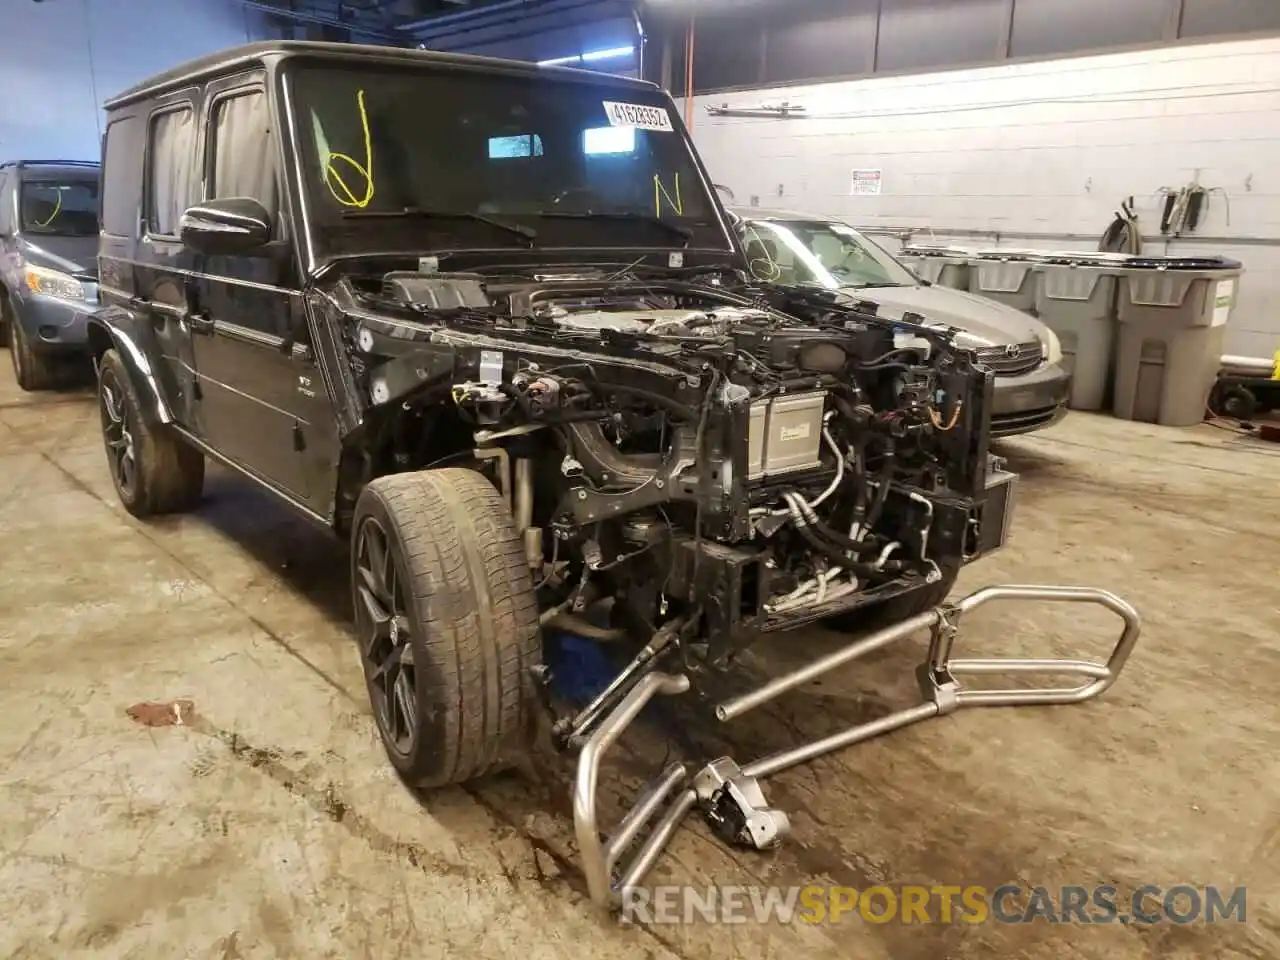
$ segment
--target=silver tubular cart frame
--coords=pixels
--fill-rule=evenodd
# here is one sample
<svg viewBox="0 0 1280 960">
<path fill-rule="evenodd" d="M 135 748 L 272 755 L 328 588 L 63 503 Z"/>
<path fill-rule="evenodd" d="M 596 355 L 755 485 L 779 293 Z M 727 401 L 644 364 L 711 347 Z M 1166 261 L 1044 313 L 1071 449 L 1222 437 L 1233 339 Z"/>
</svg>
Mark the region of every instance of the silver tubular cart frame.
<svg viewBox="0 0 1280 960">
<path fill-rule="evenodd" d="M 691 687 L 688 676 L 657 672 L 645 673 L 585 739 L 579 755 L 573 801 L 575 827 L 582 867 L 592 901 L 607 908 L 619 905 L 622 890 L 639 885 L 686 816 L 696 806 L 714 821 L 723 821 L 714 810 L 729 794 L 747 827 L 740 842 L 763 848 L 779 841 L 789 829 L 785 815 L 766 808 L 758 781 L 813 759 L 933 717 L 943 716 L 965 707 L 1009 707 L 1083 703 L 1105 692 L 1117 679 L 1138 640 L 1142 621 L 1133 606 L 1111 593 L 1094 588 L 1027 585 L 986 586 L 955 603 L 945 604 L 857 639 L 827 655 L 715 707 L 716 718 L 725 723 L 829 672 L 927 628 L 932 632 L 927 656 L 917 669 L 921 703 L 802 745 L 764 757 L 740 767 L 727 758 L 711 763 L 690 782 L 687 765 L 675 762 L 641 791 L 641 795 L 611 835 L 602 837 L 597 810 L 597 786 L 601 764 L 610 748 L 655 696 L 682 694 Z M 1094 604 L 1112 611 L 1124 625 L 1106 663 L 1071 659 L 955 658 L 953 652 L 959 622 L 966 613 L 994 601 L 1011 600 Z M 965 689 L 957 678 L 966 676 L 1007 677 L 1030 674 L 1078 679 L 1075 685 Z M 655 818 L 651 831 L 624 863 L 624 857 Z"/>
</svg>

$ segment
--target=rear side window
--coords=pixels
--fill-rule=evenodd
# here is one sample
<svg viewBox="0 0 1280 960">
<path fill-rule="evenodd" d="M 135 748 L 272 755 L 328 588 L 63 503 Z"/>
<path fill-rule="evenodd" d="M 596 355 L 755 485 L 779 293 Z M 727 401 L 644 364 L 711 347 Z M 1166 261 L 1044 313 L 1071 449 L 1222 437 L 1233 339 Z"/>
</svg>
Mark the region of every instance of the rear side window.
<svg viewBox="0 0 1280 960">
<path fill-rule="evenodd" d="M 133 237 L 137 228 L 142 187 L 141 140 L 141 120 L 136 116 L 111 121 L 107 128 L 103 153 L 101 210 L 103 233 L 119 237 Z"/>
<path fill-rule="evenodd" d="M 192 202 L 192 189 L 194 178 L 194 147 L 196 127 L 192 108 L 184 107 L 155 115 L 152 119 L 148 144 L 146 216 L 149 234 L 167 237 L 176 237 L 181 215 Z"/>
<path fill-rule="evenodd" d="M 267 98 L 260 90 L 226 97 L 215 104 L 211 124 L 213 164 L 210 199 L 239 197 L 257 199 L 273 216 L 278 213 L 277 158 Z"/>
</svg>

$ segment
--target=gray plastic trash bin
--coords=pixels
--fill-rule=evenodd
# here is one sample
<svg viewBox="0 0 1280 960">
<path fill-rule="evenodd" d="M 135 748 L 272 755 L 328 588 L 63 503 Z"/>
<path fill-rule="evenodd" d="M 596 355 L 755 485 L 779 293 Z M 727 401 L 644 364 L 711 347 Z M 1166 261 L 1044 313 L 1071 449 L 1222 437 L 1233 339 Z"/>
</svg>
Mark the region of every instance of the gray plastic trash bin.
<svg viewBox="0 0 1280 960">
<path fill-rule="evenodd" d="M 1103 409 L 1112 375 L 1115 336 L 1117 271 L 1129 258 L 1125 255 L 1063 253 L 1046 255 L 1037 272 L 1035 308 L 1040 318 L 1061 340 L 1064 366 L 1074 375 L 1067 405 L 1075 410 L 1096 411 Z"/>
<path fill-rule="evenodd" d="M 924 280 L 934 285 L 963 290 L 969 289 L 969 259 L 973 252 L 963 248 L 922 244 L 910 244 L 903 247 L 898 258 Z"/>
<path fill-rule="evenodd" d="M 970 291 L 1006 304 L 1024 312 L 1034 313 L 1036 300 L 1036 287 L 1035 268 L 1044 258 L 1044 251 L 1011 250 L 979 250 L 970 261 L 969 286 Z"/>
<path fill-rule="evenodd" d="M 1173 426 L 1190 426 L 1202 422 L 1220 364 L 1226 326 L 1237 300 L 1241 263 L 1223 258 L 1141 257 L 1130 259 L 1121 273 L 1118 300 L 1119 335 L 1115 379 L 1115 413 L 1119 418 Z"/>
</svg>

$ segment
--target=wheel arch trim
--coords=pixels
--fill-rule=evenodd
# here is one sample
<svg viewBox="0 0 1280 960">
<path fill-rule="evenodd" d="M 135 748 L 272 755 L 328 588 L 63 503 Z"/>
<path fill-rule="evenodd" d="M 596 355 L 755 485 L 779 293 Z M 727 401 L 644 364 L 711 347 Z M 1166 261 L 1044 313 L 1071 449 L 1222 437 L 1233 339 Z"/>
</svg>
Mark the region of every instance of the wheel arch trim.
<svg viewBox="0 0 1280 960">
<path fill-rule="evenodd" d="M 153 422 L 171 424 L 173 417 L 147 355 L 130 328 L 134 321 L 133 315 L 126 311 L 109 308 L 92 315 L 87 321 L 88 335 L 96 368 L 107 349 L 115 348 L 125 367 L 136 391 L 147 409 L 142 412 Z"/>
</svg>

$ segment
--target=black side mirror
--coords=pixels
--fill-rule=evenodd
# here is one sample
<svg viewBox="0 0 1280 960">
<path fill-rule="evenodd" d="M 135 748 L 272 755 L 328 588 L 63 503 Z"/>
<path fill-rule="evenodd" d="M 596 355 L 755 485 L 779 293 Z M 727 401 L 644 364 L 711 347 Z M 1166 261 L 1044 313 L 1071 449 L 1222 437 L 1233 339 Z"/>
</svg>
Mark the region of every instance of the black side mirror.
<svg viewBox="0 0 1280 960">
<path fill-rule="evenodd" d="M 180 238 L 185 245 L 198 253 L 214 256 L 242 255 L 255 252 L 270 241 L 272 230 L 271 215 L 261 202 L 251 198 L 222 198 L 208 201 L 188 208 L 181 217 L 179 227 Z"/>
</svg>

